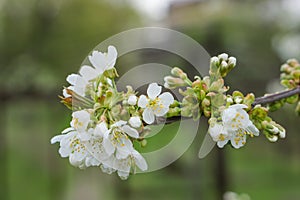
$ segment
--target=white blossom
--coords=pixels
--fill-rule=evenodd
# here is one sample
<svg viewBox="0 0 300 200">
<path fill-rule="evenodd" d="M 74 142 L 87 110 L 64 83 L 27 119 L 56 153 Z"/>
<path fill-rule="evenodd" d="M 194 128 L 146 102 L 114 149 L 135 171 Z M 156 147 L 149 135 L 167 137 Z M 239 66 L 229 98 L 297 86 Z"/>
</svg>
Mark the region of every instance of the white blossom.
<svg viewBox="0 0 300 200">
<path fill-rule="evenodd" d="M 134 173 L 136 171 L 136 167 L 143 171 L 147 171 L 148 167 L 147 163 L 142 155 L 133 148 L 131 148 L 129 153 L 127 157 L 121 158 L 117 158 L 116 156 L 112 156 L 103 163 L 101 167 L 102 171 L 109 174 L 116 171 L 119 177 L 124 180 L 127 179 L 130 173 L 130 172 L 132 168 Z"/>
<path fill-rule="evenodd" d="M 217 144 L 221 149 L 230 139 L 231 145 L 235 148 L 239 148 L 245 145 L 247 135 L 250 135 L 251 137 L 259 135 L 259 131 L 253 124 L 249 118 L 249 116 L 245 110 L 243 109 L 248 107 L 242 104 L 236 104 L 231 106 L 230 106 L 221 113 L 222 121 L 214 124 L 209 128 L 209 132 L 212 138 Z"/>
<path fill-rule="evenodd" d="M 85 164 L 85 160 L 89 153 L 88 152 L 85 146 L 78 136 L 77 131 L 73 130 L 70 130 L 70 128 L 68 128 L 63 131 L 61 135 L 54 136 L 51 140 L 51 144 L 58 142 L 60 143 L 59 154 L 60 152 L 61 157 L 69 157 L 69 162 L 73 165 L 82 168 L 84 168 Z"/>
<path fill-rule="evenodd" d="M 88 57 L 91 63 L 94 67 L 93 67 L 86 65 L 82 66 L 79 71 L 79 74 L 72 74 L 70 75 L 66 78 L 67 82 L 71 85 L 67 88 L 75 92 L 81 96 L 85 96 L 86 89 L 92 80 L 99 76 L 103 74 L 105 70 L 108 70 L 113 68 L 116 62 L 117 56 L 117 51 L 115 47 L 114 46 L 110 46 L 108 47 L 108 51 L 107 53 L 103 53 L 98 51 L 94 51 L 91 53 L 93 54 Z M 65 89 L 64 88 L 63 93 L 64 97 L 68 97 L 71 95 L 67 94 L 67 93 Z M 112 81 L 109 78 L 108 82 Z"/>
<path fill-rule="evenodd" d="M 103 145 L 105 150 L 108 155 L 111 155 L 116 152 L 116 156 L 118 159 L 125 158 L 129 155 L 130 152 L 133 147 L 133 145 L 131 141 L 128 137 L 128 135 L 134 138 L 138 138 L 139 134 L 137 130 L 129 126 L 126 121 L 124 121 L 120 120 L 112 125 L 110 129 L 105 131 L 103 135 Z"/>
<path fill-rule="evenodd" d="M 78 136 L 81 140 L 89 140 L 91 135 L 88 133 L 87 128 L 90 121 L 90 113 L 85 110 L 79 110 L 81 111 L 76 111 L 72 113 L 72 117 L 73 117 L 72 121 L 70 123 L 71 127 L 75 129 L 79 133 Z"/>
<path fill-rule="evenodd" d="M 138 98 L 134 95 L 130 95 L 128 99 L 128 104 L 131 105 L 136 105 L 137 99 Z"/>
<path fill-rule="evenodd" d="M 110 46 L 108 47 L 108 51 L 107 53 L 103 53 L 96 50 L 91 53 L 93 54 L 88 57 L 91 64 L 94 66 L 97 73 L 97 74 L 101 74 L 105 71 L 113 68 L 116 62 L 117 56 L 117 51 L 115 47 L 114 46 Z"/>
<path fill-rule="evenodd" d="M 155 116 L 164 116 L 169 110 L 169 105 L 173 103 L 174 99 L 174 98 L 169 92 L 165 92 L 161 94 L 160 95 L 162 88 L 160 85 L 159 87 L 157 83 L 152 83 L 148 86 L 147 93 L 148 97 L 144 96 L 146 95 L 141 95 L 139 98 L 138 102 L 138 106 L 145 109 L 144 110 L 142 116 L 143 116 L 143 120 L 148 124 L 152 124 L 155 120 Z"/>
</svg>

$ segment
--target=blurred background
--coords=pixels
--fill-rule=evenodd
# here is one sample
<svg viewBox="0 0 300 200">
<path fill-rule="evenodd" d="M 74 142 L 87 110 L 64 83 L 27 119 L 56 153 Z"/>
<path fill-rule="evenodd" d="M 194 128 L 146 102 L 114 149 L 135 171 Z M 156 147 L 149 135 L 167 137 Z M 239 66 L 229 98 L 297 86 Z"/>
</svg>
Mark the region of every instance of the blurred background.
<svg viewBox="0 0 300 200">
<path fill-rule="evenodd" d="M 299 121 L 290 105 L 271 115 L 277 122 L 284 125 L 287 130 L 287 138 L 271 145 L 263 136 L 249 140 L 246 146 L 239 150 L 233 149 L 229 146 L 221 150 L 215 149 L 205 158 L 200 160 L 197 156 L 202 141 L 207 129 L 207 122 L 202 119 L 199 134 L 190 148 L 181 158 L 169 166 L 159 171 L 133 176 L 126 181 L 122 181 L 115 175 L 106 175 L 96 168 L 81 170 L 70 166 L 67 159 L 60 158 L 57 145 L 50 145 L 50 138 L 58 134 L 68 125 L 71 118 L 71 112 L 61 105 L 57 96 L 61 94 L 62 87 L 67 85 L 65 79 L 68 74 L 77 72 L 83 60 L 98 43 L 113 35 L 131 28 L 146 26 L 166 27 L 180 31 L 195 39 L 212 55 L 226 52 L 238 58 L 238 67 L 225 79 L 232 90 L 239 89 L 244 93 L 253 92 L 258 96 L 282 88 L 278 85 L 279 67 L 287 59 L 293 57 L 300 59 L 300 2 L 293 0 L 172 0 L 12 0 L 0 0 L 0 172 L 0 199 L 7 200 L 29 199 L 34 200 L 125 199 L 139 200 L 156 199 L 192 199 L 219 200 L 225 191 L 249 194 L 252 199 L 270 199 L 275 200 L 300 199 L 300 146 Z M 126 60 L 126 55 L 117 62 L 117 66 L 128 65 L 150 61 L 160 62 L 161 58 L 147 51 L 143 59 L 131 54 Z M 170 140 L 174 126 L 171 126 L 158 137 L 148 140 L 149 145 Z M 170 59 L 164 64 L 181 66 L 185 63 Z"/>
</svg>

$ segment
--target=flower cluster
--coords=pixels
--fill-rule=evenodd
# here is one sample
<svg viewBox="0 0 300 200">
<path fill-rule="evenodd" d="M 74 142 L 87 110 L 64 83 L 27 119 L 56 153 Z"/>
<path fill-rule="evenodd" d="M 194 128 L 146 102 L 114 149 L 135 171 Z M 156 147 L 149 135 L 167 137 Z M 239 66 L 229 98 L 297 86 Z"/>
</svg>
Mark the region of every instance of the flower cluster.
<svg viewBox="0 0 300 200">
<path fill-rule="evenodd" d="M 72 110 L 72 119 L 69 127 L 63 130 L 61 134 L 53 137 L 51 143 L 59 142 L 60 146 L 59 151 L 61 157 L 68 157 L 71 164 L 82 169 L 93 166 L 101 167 L 102 171 L 109 174 L 116 172 L 123 179 L 127 179 L 130 173 L 135 173 L 137 169 L 144 171 L 148 170 L 148 165 L 141 153 L 137 151 L 134 144 L 139 142 L 142 147 L 147 144 L 145 137 L 150 129 L 147 125 L 157 123 L 164 117 L 171 121 L 180 117 L 187 117 L 196 120 L 203 115 L 209 119 L 209 134 L 218 147 L 222 148 L 229 143 L 237 149 L 245 145 L 247 138 L 251 138 L 262 133 L 272 142 L 286 137 L 285 129 L 274 121 L 268 116 L 268 112 L 280 107 L 284 103 L 298 103 L 296 111 L 300 113 L 299 93 L 264 106 L 260 104 L 252 93 L 245 95 L 238 91 L 228 94 L 229 87 L 224 84 L 224 78 L 236 65 L 236 59 L 224 53 L 211 58 L 209 76 L 200 77 L 196 76 L 194 81 L 190 80 L 187 74 L 177 67 L 171 69 L 171 75 L 164 78 L 164 87 L 171 90 L 178 88 L 182 97 L 182 101 L 175 100 L 170 92 L 163 92 L 163 88 L 156 83 L 149 84 L 146 94 L 139 95 L 131 86 L 127 86 L 127 91 L 118 91 L 114 78 L 119 77 L 115 66 L 118 54 L 115 47 L 109 45 L 107 53 L 93 51 L 88 57 L 90 64 L 82 66 L 78 74 L 71 74 L 66 79 L 70 86 L 63 89 L 62 103 Z M 283 85 L 289 89 L 299 90 L 300 64 L 294 60 L 289 60 L 281 69 L 282 73 L 281 77 Z"/>
<path fill-rule="evenodd" d="M 217 142 L 218 147 L 222 148 L 226 144 L 230 141 L 232 146 L 237 149 L 245 145 L 247 136 L 251 136 L 251 137 L 259 135 L 259 130 L 254 126 L 247 113 L 244 109 L 248 107 L 243 104 L 236 104 L 231 106 L 230 106 L 221 112 L 221 122 L 211 122 L 210 124 L 209 131 L 208 131 L 214 141 Z"/>
<path fill-rule="evenodd" d="M 72 74 L 67 77 L 67 81 L 71 85 L 63 90 L 62 102 L 73 110 L 70 127 L 62 131 L 62 134 L 55 136 L 51 139 L 51 143 L 60 142 L 59 154 L 63 157 L 68 157 L 71 164 L 82 169 L 92 166 L 97 166 L 101 168 L 103 172 L 108 173 L 116 172 L 123 179 L 127 179 L 130 173 L 134 173 L 138 167 L 142 172 L 147 170 L 148 166 L 146 161 L 143 157 L 134 147 L 134 141 L 143 142 L 144 135 L 149 132 L 149 128 L 144 126 L 155 122 L 155 117 L 163 117 L 168 113 L 170 105 L 173 103 L 174 99 L 170 92 L 161 93 L 163 88 L 156 83 L 149 84 L 146 95 L 137 96 L 135 91 L 128 85 L 128 92 L 119 92 L 115 85 L 114 78 L 118 76 L 114 67 L 117 59 L 117 51 L 115 47 L 109 45 L 107 54 L 95 50 L 88 58 L 91 66 L 86 65 L 82 66 L 78 74 Z"/>
</svg>

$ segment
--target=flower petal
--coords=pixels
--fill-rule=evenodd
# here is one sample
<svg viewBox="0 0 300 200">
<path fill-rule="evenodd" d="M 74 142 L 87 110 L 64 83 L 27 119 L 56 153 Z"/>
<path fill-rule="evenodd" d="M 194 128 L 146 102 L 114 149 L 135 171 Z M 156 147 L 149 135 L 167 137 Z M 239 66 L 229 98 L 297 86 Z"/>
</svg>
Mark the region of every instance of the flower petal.
<svg viewBox="0 0 300 200">
<path fill-rule="evenodd" d="M 103 146 L 107 154 L 109 155 L 113 154 L 115 150 L 115 146 L 112 144 L 111 139 L 110 140 L 108 133 L 109 135 L 109 131 L 108 131 L 104 133 Z"/>
<path fill-rule="evenodd" d="M 138 152 L 135 150 L 134 149 L 133 153 L 132 153 L 135 160 L 135 163 L 137 167 L 143 171 L 146 171 L 148 168 L 147 162 L 146 161 L 142 155 Z"/>
<path fill-rule="evenodd" d="M 133 128 L 129 127 L 131 126 L 125 125 L 122 127 L 122 130 L 130 136 L 134 138 L 139 138 L 139 134 L 137 130 Z"/>
<path fill-rule="evenodd" d="M 95 51 L 92 52 L 92 55 L 88 56 L 90 63 L 95 67 L 98 72 L 98 73 L 102 74 L 104 71 L 106 66 L 104 65 L 106 65 L 105 58 L 104 54 L 100 52 L 95 50 Z"/>
<path fill-rule="evenodd" d="M 84 79 L 88 81 L 96 78 L 99 74 L 97 74 L 96 70 L 93 68 L 89 66 L 85 65 L 81 67 L 79 73 Z"/>
<path fill-rule="evenodd" d="M 145 95 L 141 95 L 139 98 L 138 102 L 138 106 L 142 108 L 146 108 L 147 103 L 148 105 L 148 100 Z"/>
<path fill-rule="evenodd" d="M 153 100 L 154 99 L 161 93 L 162 87 L 160 86 L 156 83 L 152 83 L 148 86 L 147 93 L 149 98 Z"/>
<path fill-rule="evenodd" d="M 162 104 L 168 106 L 174 102 L 174 97 L 170 94 L 172 93 L 166 92 L 162 93 L 161 96 L 160 94 L 158 98 L 160 99 Z"/>
<path fill-rule="evenodd" d="M 158 109 L 153 110 L 154 114 L 159 117 L 160 116 L 164 116 L 169 110 L 169 106 L 165 107 L 167 106 L 162 105 L 162 107 L 160 108 L 156 108 Z"/>
<path fill-rule="evenodd" d="M 155 118 L 154 119 L 154 114 L 152 110 L 148 108 L 146 108 L 143 113 L 142 116 L 143 116 L 143 120 L 148 124 L 152 124 L 153 123 Z"/>
<path fill-rule="evenodd" d="M 110 46 L 108 47 L 107 58 L 106 56 L 107 61 L 106 66 L 106 70 L 108 70 L 114 67 L 115 63 L 116 63 L 117 55 L 118 54 L 116 48 L 114 46 Z"/>
<path fill-rule="evenodd" d="M 76 85 L 77 80 L 80 76 L 77 74 L 72 74 L 68 75 L 66 79 L 68 83 L 70 83 L 72 85 Z"/>
<path fill-rule="evenodd" d="M 64 135 L 57 135 L 53 137 L 52 136 L 51 143 L 52 144 L 53 144 L 57 142 L 59 142 L 66 136 Z"/>
</svg>

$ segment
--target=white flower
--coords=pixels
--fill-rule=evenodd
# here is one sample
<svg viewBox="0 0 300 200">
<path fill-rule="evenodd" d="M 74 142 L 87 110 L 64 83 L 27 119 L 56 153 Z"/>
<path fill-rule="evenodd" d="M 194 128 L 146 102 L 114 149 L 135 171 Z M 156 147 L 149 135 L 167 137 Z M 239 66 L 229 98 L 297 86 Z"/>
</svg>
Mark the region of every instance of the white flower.
<svg viewBox="0 0 300 200">
<path fill-rule="evenodd" d="M 131 117 L 129 120 L 129 124 L 133 127 L 135 128 L 139 128 L 142 124 L 141 119 L 140 121 L 140 117 L 136 116 L 135 117 Z"/>
<path fill-rule="evenodd" d="M 224 128 L 223 125 L 222 125 L 218 123 L 217 122 L 214 126 L 210 127 L 209 128 L 209 132 L 212 138 L 215 142 L 217 142 L 218 147 L 223 148 L 227 143 L 230 139 L 230 135 L 228 133 Z"/>
<path fill-rule="evenodd" d="M 250 119 L 248 113 L 243 109 L 248 107 L 247 106 L 243 104 L 236 104 L 231 106 L 230 106 L 222 112 L 222 121 L 227 130 L 236 132 L 241 131 L 243 131 L 243 133 L 249 133 L 249 135 L 253 137 L 253 135 L 257 136 L 259 135 L 259 131 L 254 125 Z"/>
<path fill-rule="evenodd" d="M 109 45 L 108 49 L 108 53 L 104 53 L 97 51 L 93 51 L 91 55 L 88 57 L 91 63 L 94 67 L 93 67 L 86 65 L 82 66 L 79 71 L 79 74 L 72 74 L 70 75 L 66 78 L 67 82 L 71 85 L 67 88 L 72 90 L 81 96 L 84 96 L 86 91 L 87 86 L 90 84 L 90 81 L 101 75 L 102 75 L 105 70 L 108 70 L 114 67 L 117 57 L 117 51 L 115 47 Z M 63 93 L 64 97 L 68 97 L 71 95 L 67 94 L 67 93 L 65 89 L 64 88 Z"/>
<path fill-rule="evenodd" d="M 71 86 L 70 86 L 67 88 L 73 91 L 78 94 L 78 95 L 83 96 L 85 95 L 85 91 L 88 84 L 88 81 L 81 76 L 77 74 L 70 74 L 72 75 L 68 75 L 66 79 L 67 81 Z M 64 97 L 69 97 L 72 95 L 67 94 L 66 90 L 64 88 L 63 93 Z"/>
<path fill-rule="evenodd" d="M 128 99 L 128 104 L 131 105 L 136 105 L 137 99 L 138 98 L 134 95 L 130 95 Z"/>
<path fill-rule="evenodd" d="M 79 110 L 81 111 L 76 111 L 72 113 L 72 117 L 73 117 L 72 121 L 70 123 L 71 127 L 75 129 L 79 133 L 78 136 L 80 139 L 85 140 L 85 141 L 90 139 L 90 133 L 88 133 L 87 128 L 90 121 L 90 113 L 89 113 L 85 110 Z"/>
<path fill-rule="evenodd" d="M 118 159 L 125 158 L 129 155 L 130 151 L 133 149 L 133 145 L 131 141 L 128 137 L 127 135 L 128 135 L 134 138 L 138 138 L 139 134 L 137 130 L 129 126 L 126 121 L 124 121 L 120 120 L 112 125 L 110 130 L 105 131 L 105 132 L 103 136 L 103 144 L 104 148 L 108 155 L 112 155 L 115 151 L 116 152 L 116 156 Z"/>
<path fill-rule="evenodd" d="M 253 124 L 249 118 L 249 116 L 245 110 L 243 109 L 248 107 L 242 104 L 237 104 L 230 106 L 221 113 L 222 122 L 214 124 L 209 128 L 209 132 L 214 141 L 216 141 L 218 146 L 221 148 L 230 140 L 231 144 L 234 148 L 239 148 L 245 145 L 247 135 L 250 135 L 251 137 L 259 135 L 259 131 Z"/>
<path fill-rule="evenodd" d="M 69 160 L 72 165 L 79 167 L 84 168 L 85 160 L 85 159 L 88 155 L 88 151 L 87 151 L 85 146 L 82 141 L 78 138 L 78 135 L 76 131 L 72 130 L 68 128 L 63 131 L 61 135 L 54 136 L 51 140 L 51 144 L 58 142 L 60 143 L 59 154 L 60 152 L 61 157 L 69 157 Z"/>
<path fill-rule="evenodd" d="M 147 164 L 145 160 L 142 155 L 138 152 L 136 150 L 132 149 L 128 157 L 123 159 L 115 159 L 113 163 L 113 168 L 118 171 L 117 172 L 120 178 L 124 180 L 128 178 L 130 171 L 131 168 L 133 168 L 135 172 L 135 167 L 137 167 L 143 171 L 146 171 L 148 168 Z"/>
<path fill-rule="evenodd" d="M 162 88 L 160 85 L 159 87 L 157 83 L 151 83 L 148 88 L 147 91 L 148 98 L 144 95 L 139 96 L 138 106 L 145 109 L 144 110 L 142 116 L 143 114 L 143 119 L 147 124 L 151 124 L 154 122 L 155 116 L 163 116 L 168 112 L 170 104 L 172 104 L 174 100 L 174 98 L 169 92 L 165 92 L 161 94 L 160 95 Z"/>
<path fill-rule="evenodd" d="M 132 148 L 129 153 L 127 157 L 122 158 L 118 158 L 114 156 L 112 156 L 104 162 L 102 166 L 101 167 L 102 171 L 109 174 L 115 171 L 116 171 L 120 178 L 124 180 L 127 179 L 130 173 L 131 169 L 136 170 L 137 166 L 140 170 L 145 171 L 149 168 L 143 156 L 138 152 L 134 149 Z"/>
<path fill-rule="evenodd" d="M 98 51 L 94 51 L 91 53 L 93 54 L 88 57 L 90 62 L 94 66 L 96 71 L 98 74 L 102 74 L 105 71 L 113 68 L 116 62 L 117 56 L 117 51 L 115 47 L 114 46 L 110 46 L 108 47 L 108 51 L 107 53 L 103 53 Z"/>
</svg>

